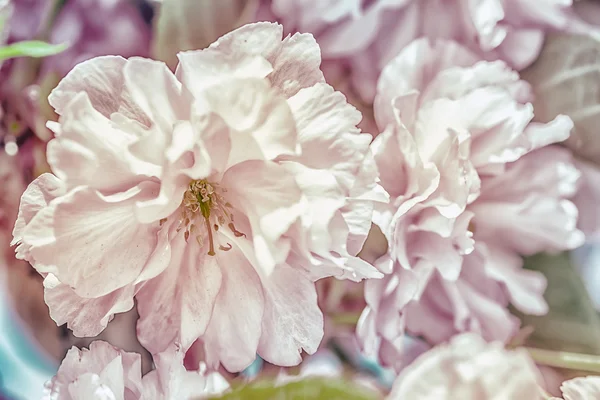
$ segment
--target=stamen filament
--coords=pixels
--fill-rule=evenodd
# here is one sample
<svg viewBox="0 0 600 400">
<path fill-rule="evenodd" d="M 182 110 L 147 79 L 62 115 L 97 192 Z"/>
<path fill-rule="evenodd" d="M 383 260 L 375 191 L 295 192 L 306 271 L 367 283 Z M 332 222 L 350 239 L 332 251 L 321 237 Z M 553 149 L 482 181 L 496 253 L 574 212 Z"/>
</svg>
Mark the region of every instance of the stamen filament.
<svg viewBox="0 0 600 400">
<path fill-rule="evenodd" d="M 212 231 L 211 222 L 210 224 L 209 218 L 205 217 L 205 221 L 207 230 L 208 231 L 209 247 L 210 245 L 208 255 L 213 256 L 216 254 L 214 248 L 213 236 Z"/>
</svg>

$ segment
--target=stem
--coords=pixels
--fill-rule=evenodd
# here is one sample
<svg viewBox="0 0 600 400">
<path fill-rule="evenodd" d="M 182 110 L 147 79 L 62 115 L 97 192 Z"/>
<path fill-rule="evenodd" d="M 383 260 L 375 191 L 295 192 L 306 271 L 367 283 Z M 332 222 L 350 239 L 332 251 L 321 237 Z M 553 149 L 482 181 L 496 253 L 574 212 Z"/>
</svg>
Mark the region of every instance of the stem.
<svg viewBox="0 0 600 400">
<path fill-rule="evenodd" d="M 567 352 L 556 351 L 533 348 L 528 348 L 524 348 L 527 350 L 534 361 L 539 364 L 566 369 L 581 371 L 596 373 L 600 373 L 600 356 Z"/>
<path fill-rule="evenodd" d="M 342 312 L 338 313 L 330 314 L 330 316 L 333 322 L 338 325 L 355 325 L 357 324 L 360 317 L 360 313 L 345 312 Z"/>
</svg>

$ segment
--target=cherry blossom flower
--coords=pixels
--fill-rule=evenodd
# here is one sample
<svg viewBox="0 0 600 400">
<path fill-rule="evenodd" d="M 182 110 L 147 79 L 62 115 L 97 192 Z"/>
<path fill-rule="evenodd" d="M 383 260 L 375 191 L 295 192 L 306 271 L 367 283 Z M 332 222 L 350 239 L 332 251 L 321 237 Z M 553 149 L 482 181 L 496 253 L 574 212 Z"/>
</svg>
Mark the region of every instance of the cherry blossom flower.
<svg viewBox="0 0 600 400">
<path fill-rule="evenodd" d="M 187 371 L 183 364 L 184 353 L 172 348 L 166 352 L 154 358 L 156 369 L 143 376 L 142 400 L 171 400 L 169 399 L 195 400 L 217 395 L 221 394 L 229 389 L 229 385 L 223 376 L 217 372 L 209 372 L 205 364 L 201 362 L 195 371 Z"/>
<path fill-rule="evenodd" d="M 80 350 L 74 347 L 69 350 L 56 375 L 48 384 L 44 400 L 144 400 L 197 399 L 224 392 L 230 387 L 222 376 L 214 372 L 208 373 L 205 365 L 200 365 L 199 371 L 186 371 L 183 365 L 183 353 L 169 349 L 168 356 L 155 359 L 157 369 L 150 372 L 142 378 L 141 373 L 141 358 L 139 354 L 121 351 L 103 341 L 93 341 L 88 348 Z"/>
<path fill-rule="evenodd" d="M 563 115 L 546 124 L 534 123 L 530 87 L 502 62 L 484 62 L 465 48 L 453 42 L 422 39 L 411 44 L 383 71 L 375 104 L 375 117 L 382 132 L 372 146 L 381 174 L 381 182 L 392 198 L 390 204 L 377 210 L 375 220 L 386 236 L 389 244 L 388 254 L 375 263 L 387 276 L 381 280 L 370 280 L 365 283 L 366 308 L 359 323 L 358 333 L 367 353 L 378 353 L 384 363 L 397 368 L 404 330 L 423 336 L 434 344 L 460 332 L 473 331 L 490 340 L 508 340 L 518 328 L 518 321 L 505 310 L 509 302 L 525 313 L 540 315 L 548 311 L 542 296 L 546 283 L 542 274 L 522 269 L 522 255 L 575 248 L 583 243 L 583 233 L 576 229 L 577 209 L 568 199 L 575 193 L 579 176 L 567 149 L 549 145 L 567 138 L 573 123 Z"/>
<path fill-rule="evenodd" d="M 219 363 L 232 372 L 246 368 L 258 354 L 276 365 L 291 366 L 301 362 L 301 350 L 314 354 L 323 334 L 323 317 L 317 305 L 314 281 L 327 276 L 358 280 L 382 276 L 373 266 L 356 257 L 369 231 L 374 204 L 389 199 L 377 182 L 377 169 L 368 145 L 372 137 L 355 128 L 362 116 L 325 82 L 319 68 L 319 49 L 311 35 L 299 34 L 282 39 L 282 26 L 270 23 L 249 24 L 224 36 L 207 49 L 180 53 L 175 75 L 163 63 L 141 58 L 101 57 L 79 64 L 55 89 L 48 100 L 60 116 L 59 123 L 49 125 L 57 137 L 48 144 L 48 161 L 54 174 L 42 174 L 24 193 L 14 231 L 17 255 L 32 262 L 37 271 L 45 276 L 46 300 L 54 321 L 68 324 L 77 336 L 96 336 L 115 313 L 130 309 L 136 296 L 140 318 L 137 328 L 140 342 L 155 355 L 176 342 L 185 352 L 198 337 L 203 342 L 207 365 L 215 369 Z"/>
<path fill-rule="evenodd" d="M 564 382 L 560 387 L 564 400 L 593 400 L 600 397 L 600 377 L 596 376 L 588 376 L 586 377 L 575 378 Z M 552 399 L 558 399 L 557 397 Z"/>
<path fill-rule="evenodd" d="M 140 399 L 142 391 L 141 360 L 139 354 L 120 351 L 104 341 L 96 341 L 91 344 L 89 349 L 80 350 L 75 347 L 70 349 L 62 362 L 57 374 L 48 384 L 45 400 L 103 400 L 116 399 L 131 400 Z"/>
<path fill-rule="evenodd" d="M 538 384 L 541 376 L 525 350 L 505 350 L 501 342 L 487 343 L 475 334 L 464 334 L 455 337 L 447 344 L 441 345 L 425 353 L 416 360 L 399 375 L 388 398 L 390 400 L 412 399 L 417 400 L 433 399 L 490 400 L 510 399 L 521 400 L 542 400 L 542 393 Z"/>
<path fill-rule="evenodd" d="M 412 41 L 421 37 L 455 40 L 489 60 L 501 59 L 516 69 L 525 68 L 535 60 L 541 49 L 546 31 L 553 30 L 565 30 L 588 33 L 591 28 L 578 19 L 571 8 L 572 0 L 477 0 L 473 1 L 455 0 L 446 1 L 430 0 L 332 0 L 326 1 L 266 0 L 265 4 L 270 11 L 289 31 L 313 32 L 321 46 L 324 61 L 337 63 L 336 74 L 345 69 L 353 88 L 367 104 L 375 97 L 377 80 L 384 67 L 405 47 Z"/>
</svg>

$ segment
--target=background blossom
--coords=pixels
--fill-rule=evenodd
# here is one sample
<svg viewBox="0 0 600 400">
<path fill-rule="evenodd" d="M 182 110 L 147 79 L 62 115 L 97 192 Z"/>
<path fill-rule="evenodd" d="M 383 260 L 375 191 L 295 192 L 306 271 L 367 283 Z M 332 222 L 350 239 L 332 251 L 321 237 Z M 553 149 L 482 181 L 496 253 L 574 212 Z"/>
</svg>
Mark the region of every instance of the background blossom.
<svg viewBox="0 0 600 400">
<path fill-rule="evenodd" d="M 53 400 L 106 400 L 110 399 L 141 400 L 197 399 L 219 394 L 227 390 L 229 386 L 222 376 L 217 373 L 207 373 L 205 365 L 200 365 L 199 371 L 186 371 L 183 365 L 183 353 L 170 349 L 168 356 L 155 359 L 156 369 L 141 377 L 141 359 L 138 353 L 130 353 L 119 350 L 104 341 L 93 341 L 88 348 L 80 350 L 74 347 L 68 352 L 55 377 L 48 383 L 47 392 L 44 399 Z"/>
<path fill-rule="evenodd" d="M 381 174 L 381 182 L 392 197 L 389 207 L 382 207 L 375 215 L 376 222 L 387 236 L 389 245 L 388 256 L 377 260 L 378 267 L 388 275 L 382 280 L 365 282 L 367 306 L 357 329 L 366 350 L 371 353 L 377 351 L 384 362 L 393 365 L 401 350 L 401 334 L 406 329 L 436 343 L 464 330 L 478 332 L 489 340 L 508 340 L 516 331 L 519 322 L 506 311 L 509 301 L 523 312 L 539 315 L 548 311 L 542 295 L 546 282 L 541 274 L 522 270 L 522 255 L 573 248 L 582 244 L 583 236 L 576 228 L 577 209 L 568 199 L 575 193 L 579 176 L 567 150 L 547 145 L 567 138 L 573 123 L 562 115 L 547 124 L 532 123 L 533 111 L 529 86 L 502 62 L 480 62 L 477 56 L 458 44 L 442 40 L 431 42 L 424 39 L 412 43 L 383 71 L 375 104 L 376 120 L 382 131 L 372 145 Z"/>
<path fill-rule="evenodd" d="M 97 341 L 91 344 L 89 349 L 80 350 L 76 348 L 70 349 L 62 363 L 57 374 L 48 385 L 48 392 L 45 398 L 49 400 L 117 399 L 132 400 L 140 398 L 142 389 L 141 362 L 139 354 L 122 352 L 105 342 Z"/>
<path fill-rule="evenodd" d="M 521 69 L 531 64 L 540 52 L 545 32 L 552 30 L 568 30 L 576 32 L 587 32 L 590 28 L 578 19 L 571 8 L 571 1 L 553 0 L 466 1 L 456 0 L 441 2 L 434 0 L 382 0 L 368 1 L 356 0 L 348 1 L 336 0 L 324 2 L 314 1 L 271 0 L 265 2 L 274 16 L 290 31 L 313 32 L 321 46 L 324 60 L 339 64 L 331 70 L 336 74 L 343 70 L 347 73 L 353 88 L 363 101 L 371 103 L 375 96 L 378 77 L 385 66 L 412 41 L 421 37 L 452 40 L 459 42 L 487 60 L 503 60 L 516 69 Z"/>
<path fill-rule="evenodd" d="M 389 400 L 412 399 L 418 400 L 435 398 L 440 400 L 451 399 L 477 400 L 508 399 L 542 399 L 541 391 L 538 385 L 539 373 L 525 351 L 521 350 L 506 351 L 499 342 L 488 344 L 477 335 L 465 334 L 454 337 L 448 344 L 439 346 L 423 354 L 399 375 L 389 396 Z"/>
</svg>

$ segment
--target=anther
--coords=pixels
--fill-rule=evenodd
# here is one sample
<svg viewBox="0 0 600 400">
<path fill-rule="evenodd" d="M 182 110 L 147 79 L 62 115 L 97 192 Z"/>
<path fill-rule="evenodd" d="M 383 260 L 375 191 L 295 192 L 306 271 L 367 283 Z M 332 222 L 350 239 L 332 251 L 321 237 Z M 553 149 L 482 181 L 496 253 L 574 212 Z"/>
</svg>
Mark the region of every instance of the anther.
<svg viewBox="0 0 600 400">
<path fill-rule="evenodd" d="M 219 249 L 223 251 L 228 251 L 232 249 L 232 245 L 229 243 L 227 243 L 228 248 L 222 245 L 219 246 Z"/>
<path fill-rule="evenodd" d="M 238 237 L 242 237 L 240 236 L 246 237 L 246 234 L 245 234 L 241 232 L 236 229 L 233 222 L 231 223 L 229 223 L 228 226 L 234 234 L 234 236 Z"/>
</svg>

